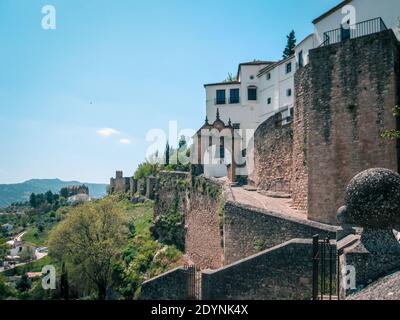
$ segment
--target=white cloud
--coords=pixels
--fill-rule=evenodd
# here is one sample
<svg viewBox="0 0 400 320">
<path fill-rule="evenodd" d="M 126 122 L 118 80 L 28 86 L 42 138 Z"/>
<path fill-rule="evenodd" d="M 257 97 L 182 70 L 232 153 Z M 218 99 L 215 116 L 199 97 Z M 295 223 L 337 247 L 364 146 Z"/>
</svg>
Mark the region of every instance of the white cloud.
<svg viewBox="0 0 400 320">
<path fill-rule="evenodd" d="M 119 134 L 119 131 L 116 130 L 111 128 L 104 128 L 99 130 L 98 129 L 97 134 L 103 137 L 111 137 L 111 136 Z"/>
<path fill-rule="evenodd" d="M 122 139 L 121 139 L 118 141 L 122 144 L 128 145 L 131 144 L 131 140 L 126 138 Z"/>
</svg>

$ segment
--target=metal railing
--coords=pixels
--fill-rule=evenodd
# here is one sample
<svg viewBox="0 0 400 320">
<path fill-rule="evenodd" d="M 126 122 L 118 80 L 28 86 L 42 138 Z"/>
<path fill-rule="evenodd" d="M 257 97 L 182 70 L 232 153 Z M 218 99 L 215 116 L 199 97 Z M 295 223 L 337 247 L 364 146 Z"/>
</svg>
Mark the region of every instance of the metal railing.
<svg viewBox="0 0 400 320">
<path fill-rule="evenodd" d="M 340 300 L 340 280 L 339 275 L 340 271 L 339 260 L 339 256 L 337 250 L 335 250 L 334 245 L 329 238 L 321 239 L 318 234 L 313 237 L 313 255 L 312 259 L 313 263 L 312 298 L 314 300 Z"/>
<path fill-rule="evenodd" d="M 348 26 L 348 28 L 343 28 L 343 27 L 329 31 L 324 33 L 322 46 L 325 46 L 337 43 L 339 43 L 348 39 L 353 39 L 372 34 L 387 30 L 388 29 L 381 17 L 368 20 Z"/>
<path fill-rule="evenodd" d="M 201 300 L 201 274 L 198 269 L 195 265 L 185 265 L 184 268 L 184 272 L 186 273 L 187 277 L 187 300 Z"/>
</svg>

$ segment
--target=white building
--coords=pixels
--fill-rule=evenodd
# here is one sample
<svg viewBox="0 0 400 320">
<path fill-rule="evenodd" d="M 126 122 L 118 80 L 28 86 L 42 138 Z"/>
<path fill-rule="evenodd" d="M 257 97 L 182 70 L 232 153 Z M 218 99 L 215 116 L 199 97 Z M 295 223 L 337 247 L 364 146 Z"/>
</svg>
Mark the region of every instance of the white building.
<svg viewBox="0 0 400 320">
<path fill-rule="evenodd" d="M 11 232 L 14 228 L 15 227 L 11 224 L 7 223 L 1 226 L 2 228 L 3 229 L 9 232 L 10 230 Z"/>
<path fill-rule="evenodd" d="M 256 130 L 262 123 L 279 112 L 282 114 L 282 125 L 289 123 L 293 118 L 294 95 L 295 91 L 294 84 L 294 75 L 297 69 L 309 64 L 309 51 L 318 47 L 334 44 L 345 40 L 368 35 L 388 29 L 393 29 L 400 41 L 400 0 L 345 0 L 313 21 L 314 27 L 314 32 L 306 37 L 297 44 L 294 55 L 286 59 L 276 62 L 256 60 L 252 62 L 243 63 L 238 66 L 237 81 L 208 84 L 204 85 L 206 92 L 206 106 L 207 118 L 211 124 L 216 120 L 217 109 L 219 109 L 220 118 L 226 124 L 230 121 L 235 128 Z M 222 176 L 227 170 L 220 165 L 207 168 L 205 173 L 211 176 Z"/>
<path fill-rule="evenodd" d="M 339 42 L 349 38 L 355 38 L 392 28 L 400 40 L 400 0 L 346 0 L 341 1 L 338 5 L 324 13 L 313 21 L 315 31 L 299 42 L 296 47 L 294 56 L 278 62 L 264 61 L 255 61 L 240 64 L 237 75 L 237 81 L 208 84 L 205 85 L 206 95 L 207 117 L 211 123 L 215 120 L 217 108 L 220 110 L 221 120 L 227 123 L 230 118 L 235 127 L 246 129 L 255 129 L 262 123 L 277 112 L 284 110 L 283 118 L 290 116 L 290 109 L 293 105 L 294 81 L 294 74 L 297 69 L 309 63 L 309 51 L 322 45 L 327 45 Z"/>
<path fill-rule="evenodd" d="M 315 29 L 314 33 L 316 41 L 316 46 L 320 45 L 329 38 L 330 43 L 340 42 L 344 39 L 358 37 L 376 32 L 383 31 L 384 28 L 393 29 L 400 39 L 398 30 L 400 22 L 400 0 L 346 0 L 341 2 L 335 7 L 329 10 L 314 20 L 313 22 Z"/>
<path fill-rule="evenodd" d="M 216 119 L 217 109 L 219 109 L 222 121 L 227 124 L 230 118 L 234 127 L 250 129 L 258 127 L 260 123 L 259 115 L 260 93 L 260 82 L 257 76 L 262 69 L 273 64 L 275 62 L 265 61 L 253 61 L 239 64 L 237 76 L 237 81 L 208 84 L 204 85 L 206 92 L 206 106 L 208 119 L 212 124 Z"/>
<path fill-rule="evenodd" d="M 72 196 L 67 199 L 67 201 L 69 204 L 73 204 L 86 202 L 91 201 L 91 199 L 89 195 L 85 194 L 78 194 L 73 196 Z"/>
</svg>

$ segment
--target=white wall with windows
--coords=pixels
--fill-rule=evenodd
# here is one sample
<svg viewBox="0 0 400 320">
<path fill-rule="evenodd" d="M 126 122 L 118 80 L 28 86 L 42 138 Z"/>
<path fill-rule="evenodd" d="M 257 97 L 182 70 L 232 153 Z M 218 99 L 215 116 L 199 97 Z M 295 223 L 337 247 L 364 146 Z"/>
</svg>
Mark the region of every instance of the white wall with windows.
<svg viewBox="0 0 400 320">
<path fill-rule="evenodd" d="M 261 71 L 258 76 L 260 80 L 260 97 L 259 120 L 259 125 L 278 112 L 289 110 L 293 107 L 294 91 L 294 74 L 296 70 L 295 57 L 291 57 L 281 61 Z"/>
<path fill-rule="evenodd" d="M 305 38 L 296 46 L 295 51 L 295 57 L 296 69 L 300 68 L 308 64 L 309 62 L 309 51 L 316 47 L 316 39 L 314 34 L 311 34 Z"/>
<path fill-rule="evenodd" d="M 227 124 L 230 118 L 232 123 L 243 129 L 256 129 L 260 123 L 259 116 L 260 94 L 260 81 L 257 76 L 262 69 L 268 65 L 268 63 L 252 65 L 247 65 L 246 63 L 241 65 L 239 69 L 237 82 L 211 84 L 205 85 L 206 95 L 206 111 L 210 124 L 216 120 L 216 113 L 219 108 L 221 120 Z"/>
</svg>

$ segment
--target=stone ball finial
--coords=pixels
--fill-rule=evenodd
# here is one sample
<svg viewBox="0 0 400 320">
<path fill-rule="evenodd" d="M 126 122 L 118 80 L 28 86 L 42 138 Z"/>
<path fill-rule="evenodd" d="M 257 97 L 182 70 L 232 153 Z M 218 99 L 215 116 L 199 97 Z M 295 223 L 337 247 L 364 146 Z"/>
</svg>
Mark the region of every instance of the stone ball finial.
<svg viewBox="0 0 400 320">
<path fill-rule="evenodd" d="M 400 175 L 388 169 L 377 168 L 367 170 L 355 176 L 349 184 L 346 191 L 345 198 L 345 206 L 339 209 L 338 214 L 338 219 L 341 224 L 348 224 L 366 228 L 381 229 L 397 228 L 400 224 Z"/>
</svg>

